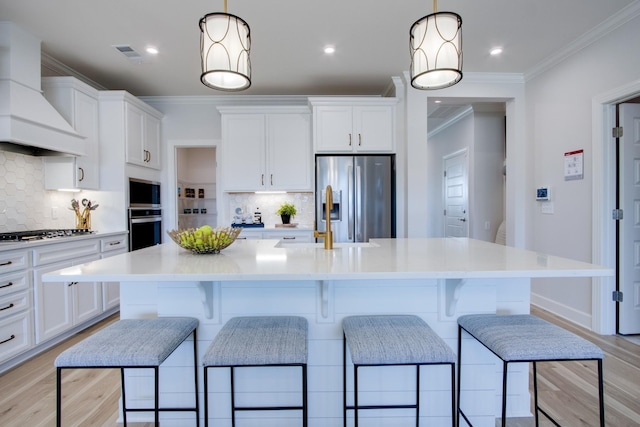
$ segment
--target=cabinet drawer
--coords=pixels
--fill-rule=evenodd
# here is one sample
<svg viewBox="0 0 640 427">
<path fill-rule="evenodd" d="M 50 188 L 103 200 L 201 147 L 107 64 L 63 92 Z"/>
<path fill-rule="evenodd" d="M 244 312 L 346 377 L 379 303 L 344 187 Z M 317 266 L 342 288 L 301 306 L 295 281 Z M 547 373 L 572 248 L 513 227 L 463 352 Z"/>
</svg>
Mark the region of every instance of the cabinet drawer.
<svg viewBox="0 0 640 427">
<path fill-rule="evenodd" d="M 252 239 L 262 239 L 263 237 L 263 233 L 259 231 L 250 231 L 243 229 L 243 231 L 238 235 L 237 239 L 241 240 Z"/>
<path fill-rule="evenodd" d="M 29 266 L 29 260 L 28 251 L 10 251 L 6 252 L 0 252 L 0 274 L 28 268 Z"/>
<path fill-rule="evenodd" d="M 23 291 L 23 292 L 0 298 L 0 319 L 3 319 L 18 313 L 31 307 L 30 291 Z"/>
<path fill-rule="evenodd" d="M 12 273 L 0 275 L 0 297 L 11 293 L 29 288 L 30 284 L 30 274 L 25 270 Z"/>
<path fill-rule="evenodd" d="M 279 239 L 289 243 L 304 243 L 313 242 L 313 231 L 291 230 L 287 231 L 281 230 L 283 231 L 276 231 L 268 233 L 269 234 L 265 233 L 265 238 L 274 239 Z"/>
<path fill-rule="evenodd" d="M 33 263 L 34 267 L 40 266 L 56 262 L 71 260 L 75 258 L 83 257 L 95 254 L 99 254 L 100 250 L 100 239 L 90 239 L 45 246 L 34 249 L 33 258 Z"/>
<path fill-rule="evenodd" d="M 4 319 L 0 320 L 0 363 L 18 354 L 29 350 L 33 344 L 32 338 L 33 334 L 32 329 L 31 310 L 26 311 Z"/>
<path fill-rule="evenodd" d="M 117 236 L 113 236 L 106 238 L 101 238 L 101 251 L 102 253 L 121 250 L 124 249 L 126 252 L 127 248 L 127 242 L 128 238 L 127 235 L 119 235 Z"/>
</svg>

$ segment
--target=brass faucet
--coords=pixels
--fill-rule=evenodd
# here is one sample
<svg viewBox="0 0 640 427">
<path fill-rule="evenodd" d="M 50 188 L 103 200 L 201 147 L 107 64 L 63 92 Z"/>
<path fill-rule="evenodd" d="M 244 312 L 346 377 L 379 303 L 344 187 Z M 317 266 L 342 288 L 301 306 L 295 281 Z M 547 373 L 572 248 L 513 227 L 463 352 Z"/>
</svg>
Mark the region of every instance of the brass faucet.
<svg viewBox="0 0 640 427">
<path fill-rule="evenodd" d="M 331 221 L 330 217 L 333 204 L 332 191 L 332 187 L 328 184 L 326 188 L 325 205 L 326 229 L 325 232 L 320 232 L 317 230 L 314 231 L 314 238 L 324 238 L 324 249 L 329 250 L 333 249 L 333 234 L 331 230 Z"/>
</svg>

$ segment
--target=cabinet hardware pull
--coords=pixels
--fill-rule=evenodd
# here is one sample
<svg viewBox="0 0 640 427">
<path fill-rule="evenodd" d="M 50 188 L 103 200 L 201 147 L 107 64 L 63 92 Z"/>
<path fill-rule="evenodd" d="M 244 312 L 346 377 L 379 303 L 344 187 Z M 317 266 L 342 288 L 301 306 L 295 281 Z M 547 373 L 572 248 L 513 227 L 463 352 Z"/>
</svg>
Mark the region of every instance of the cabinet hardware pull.
<svg viewBox="0 0 640 427">
<path fill-rule="evenodd" d="M 12 261 L 5 261 L 7 262 L 0 263 L 0 266 L 7 266 L 12 264 Z"/>
<path fill-rule="evenodd" d="M 15 306 L 13 305 L 15 304 L 11 303 L 7 306 L 2 308 L 0 308 L 0 311 L 3 311 L 11 308 Z"/>
<path fill-rule="evenodd" d="M 68 285 L 68 287 L 70 287 L 74 285 L 78 284 L 78 282 L 70 282 Z"/>
<path fill-rule="evenodd" d="M 13 285 L 13 282 L 8 282 L 7 284 L 0 286 L 0 289 L 9 287 Z"/>
<path fill-rule="evenodd" d="M 264 180 L 265 176 L 263 173 L 261 176 L 261 184 L 263 187 L 265 183 Z"/>
<path fill-rule="evenodd" d="M 273 174 L 271 174 L 270 177 L 270 185 L 273 185 Z"/>
<path fill-rule="evenodd" d="M 149 151 L 147 151 L 148 155 L 148 162 L 152 161 L 151 160 L 151 152 Z"/>
<path fill-rule="evenodd" d="M 359 132 L 358 137 L 359 142 L 358 145 L 361 146 L 362 144 L 362 140 L 361 135 Z"/>
<path fill-rule="evenodd" d="M 13 334 L 9 337 L 11 338 L 5 339 L 7 340 L 0 341 L 0 344 L 3 344 L 12 340 L 16 338 L 17 337 Z"/>
<path fill-rule="evenodd" d="M 286 236 L 281 239 L 286 240 L 294 240 L 297 238 L 295 237 L 286 237 Z"/>
<path fill-rule="evenodd" d="M 85 177 L 85 173 L 83 168 L 81 167 L 79 167 L 80 175 L 79 182 L 82 182 L 83 181 Z"/>
<path fill-rule="evenodd" d="M 351 148 L 352 144 L 352 135 L 350 132 L 349 137 L 349 145 Z"/>
<path fill-rule="evenodd" d="M 110 242 L 109 245 L 112 246 L 118 245 L 121 244 L 121 241 L 116 241 L 118 242 Z"/>
</svg>

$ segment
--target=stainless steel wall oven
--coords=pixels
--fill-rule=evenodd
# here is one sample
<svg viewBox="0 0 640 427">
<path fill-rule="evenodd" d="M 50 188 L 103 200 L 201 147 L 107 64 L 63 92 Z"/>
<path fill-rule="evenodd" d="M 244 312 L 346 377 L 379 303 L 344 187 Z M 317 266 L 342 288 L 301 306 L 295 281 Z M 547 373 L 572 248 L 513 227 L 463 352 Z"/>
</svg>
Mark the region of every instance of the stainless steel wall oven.
<svg viewBox="0 0 640 427">
<path fill-rule="evenodd" d="M 129 247 L 131 251 L 157 245 L 162 243 L 162 210 L 160 200 L 160 183 L 131 178 L 129 182 Z"/>
</svg>

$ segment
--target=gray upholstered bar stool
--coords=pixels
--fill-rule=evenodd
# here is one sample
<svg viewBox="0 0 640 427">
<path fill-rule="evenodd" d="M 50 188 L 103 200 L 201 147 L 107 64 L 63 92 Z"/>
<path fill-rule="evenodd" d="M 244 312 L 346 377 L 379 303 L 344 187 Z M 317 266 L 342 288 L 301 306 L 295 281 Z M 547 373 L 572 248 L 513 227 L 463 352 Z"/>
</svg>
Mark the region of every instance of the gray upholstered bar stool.
<svg viewBox="0 0 640 427">
<path fill-rule="evenodd" d="M 197 344 L 196 329 L 198 325 L 198 319 L 183 317 L 162 317 L 151 319 L 128 319 L 120 320 L 102 329 L 61 353 L 54 362 L 57 369 L 57 427 L 61 426 L 62 415 L 61 411 L 62 395 L 62 369 L 101 368 L 118 368 L 121 372 L 122 405 L 124 426 L 127 426 L 127 412 L 154 412 L 156 426 L 159 426 L 159 411 L 177 412 L 188 411 L 195 412 L 196 425 L 199 425 L 197 373 Z M 194 374 L 194 394 L 195 406 L 183 408 L 159 408 L 159 367 L 173 352 L 182 343 L 193 333 Z M 154 408 L 127 408 L 125 388 L 125 368 L 148 368 L 154 370 Z"/>
<path fill-rule="evenodd" d="M 420 406 L 420 365 L 451 365 L 451 421 L 453 426 L 456 420 L 455 413 L 455 355 L 451 349 L 428 325 L 423 319 L 413 315 L 364 315 L 362 316 L 350 316 L 343 319 L 343 415 L 345 427 L 347 422 L 347 410 L 354 410 L 354 422 L 357 427 L 359 422 L 358 411 L 368 409 L 416 409 L 416 426 L 419 426 Z M 362 367 L 397 366 L 402 365 L 416 365 L 416 390 L 415 403 L 403 405 L 359 405 L 358 396 L 358 369 Z M 348 346 L 354 370 L 354 405 L 347 405 L 347 348 Z"/>
<path fill-rule="evenodd" d="M 229 320 L 223 327 L 207 350 L 203 358 L 204 371 L 205 415 L 205 427 L 209 424 L 208 395 L 208 381 L 209 368 L 229 368 L 230 374 L 231 414 L 232 426 L 235 426 L 236 411 L 285 411 L 300 410 L 302 414 L 302 424 L 306 427 L 308 421 L 307 394 L 308 324 L 306 318 L 294 316 L 259 316 L 257 317 L 236 317 Z M 235 390 L 234 375 L 236 369 L 250 367 L 273 367 L 276 366 L 301 367 L 302 391 L 301 404 L 296 406 L 237 406 L 235 400 Z"/>
<path fill-rule="evenodd" d="M 592 343 L 564 329 L 532 315 L 504 315 L 481 314 L 460 316 L 458 320 L 459 329 L 458 340 L 458 423 L 461 414 L 469 426 L 471 423 L 460 407 L 460 395 L 462 332 L 464 330 L 503 361 L 502 401 L 502 426 L 506 426 L 507 386 L 508 363 L 533 362 L 534 412 L 536 427 L 538 424 L 538 411 L 555 424 L 559 425 L 548 413 L 539 406 L 537 388 L 537 362 L 583 361 L 592 360 L 597 361 L 599 398 L 600 425 L 604 427 L 603 364 L 604 352 Z"/>
</svg>

